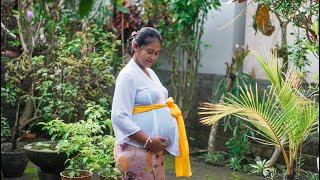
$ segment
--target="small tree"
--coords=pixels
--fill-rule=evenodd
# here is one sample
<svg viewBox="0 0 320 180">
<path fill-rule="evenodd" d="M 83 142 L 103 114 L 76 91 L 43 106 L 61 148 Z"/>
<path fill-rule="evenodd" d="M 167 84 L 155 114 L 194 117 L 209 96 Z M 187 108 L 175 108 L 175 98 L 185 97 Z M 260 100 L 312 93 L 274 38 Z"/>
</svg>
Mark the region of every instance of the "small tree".
<svg viewBox="0 0 320 180">
<path fill-rule="evenodd" d="M 258 53 L 253 53 L 256 57 L 272 84 L 272 87 L 268 93 L 264 92 L 264 95 L 260 101 L 258 97 L 257 86 L 254 94 L 251 88 L 242 89 L 242 92 L 239 98 L 234 97 L 227 102 L 222 102 L 218 104 L 208 103 L 204 103 L 200 108 L 205 112 L 200 112 L 200 114 L 207 115 L 201 119 L 201 122 L 205 124 L 212 124 L 216 122 L 220 119 L 228 115 L 234 115 L 253 124 L 260 131 L 255 131 L 262 136 L 261 138 L 251 137 L 262 144 L 278 146 L 284 157 L 287 169 L 287 177 L 289 180 L 293 180 L 295 175 L 295 163 L 300 149 L 303 142 L 309 134 L 316 133 L 318 125 L 319 111 L 319 104 L 315 101 L 310 100 L 300 93 L 294 78 L 292 78 L 294 70 L 287 72 L 285 80 L 281 74 L 279 62 L 276 55 L 270 55 L 266 58 L 262 58 Z"/>
<path fill-rule="evenodd" d="M 213 8 L 217 10 L 221 4 L 218 0 L 201 0 L 197 1 L 179 0 L 172 1 L 163 0 L 159 1 L 154 1 L 155 5 L 151 5 L 148 1 L 145 2 L 146 16 L 148 20 L 146 24 L 154 26 L 158 29 L 164 38 L 164 42 L 162 50 L 164 58 L 166 59 L 170 66 L 171 76 L 171 86 L 174 99 L 176 103 L 182 110 L 184 117 L 188 117 L 188 115 L 192 106 L 196 80 L 197 75 L 200 64 L 202 42 L 201 39 L 203 34 L 204 26 L 209 10 Z M 162 12 L 160 16 L 159 13 L 155 14 L 155 12 Z"/>
</svg>

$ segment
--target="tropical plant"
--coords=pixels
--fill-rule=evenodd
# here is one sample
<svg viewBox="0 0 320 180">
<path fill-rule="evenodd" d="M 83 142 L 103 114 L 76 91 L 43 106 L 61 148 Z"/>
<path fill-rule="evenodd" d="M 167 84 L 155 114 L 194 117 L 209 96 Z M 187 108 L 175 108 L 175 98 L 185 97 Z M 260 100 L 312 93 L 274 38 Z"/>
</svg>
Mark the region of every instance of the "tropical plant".
<svg viewBox="0 0 320 180">
<path fill-rule="evenodd" d="M 232 157 L 231 157 L 229 161 L 229 167 L 234 170 L 239 171 L 242 169 L 241 162 L 243 159 L 244 158 Z"/>
<path fill-rule="evenodd" d="M 311 40 L 311 39 L 306 40 L 304 44 L 307 49 L 318 59 L 319 59 L 319 23 L 317 19 L 313 19 L 315 20 L 312 23 L 311 29 L 315 32 L 314 33 L 315 37 Z"/>
<path fill-rule="evenodd" d="M 246 136 L 250 135 L 249 133 L 245 133 L 247 129 L 243 129 L 247 126 L 243 126 L 242 130 L 239 130 L 234 132 L 232 137 L 228 138 L 226 145 L 232 157 L 244 158 L 245 157 L 251 153 L 250 151 L 249 138 Z"/>
<path fill-rule="evenodd" d="M 302 34 L 304 32 L 301 32 L 300 27 L 297 31 L 297 33 L 289 33 L 296 36 L 295 37 L 294 43 L 293 45 L 289 45 L 288 48 L 289 62 L 291 62 L 300 70 L 306 69 L 305 68 L 306 66 L 310 66 L 311 65 L 307 58 L 308 50 L 304 43 L 306 41 L 306 37 Z"/>
<path fill-rule="evenodd" d="M 205 162 L 206 162 L 212 165 L 216 166 L 220 166 L 224 164 L 223 160 L 224 161 L 225 160 L 223 155 L 221 153 L 215 152 L 216 153 L 207 152 L 209 153 L 205 154 L 204 159 L 205 157 Z"/>
<path fill-rule="evenodd" d="M 305 178 L 309 180 L 318 180 L 319 178 L 319 173 L 314 173 L 309 171 L 305 171 L 304 174 Z"/>
<path fill-rule="evenodd" d="M 279 60 L 276 54 L 270 54 L 270 52 L 266 58 L 261 57 L 258 53 L 254 52 L 253 53 L 265 72 L 272 84 L 268 94 L 265 90 L 261 100 L 258 97 L 258 90 L 257 86 L 254 94 L 251 88 L 246 88 L 241 90 L 242 92 L 239 98 L 234 97 L 226 102 L 222 102 L 218 104 L 208 103 L 203 103 L 200 108 L 203 112 L 198 112 L 207 116 L 201 118 L 201 122 L 205 124 L 212 124 L 224 117 L 231 114 L 251 123 L 259 130 L 254 130 L 262 137 L 251 137 L 255 140 L 261 143 L 268 145 L 278 146 L 280 149 L 284 158 L 287 170 L 287 179 L 294 179 L 295 171 L 295 165 L 297 157 L 303 141 L 311 134 L 316 132 L 318 126 L 319 110 L 319 104 L 315 101 L 309 99 L 299 92 L 300 88 L 296 84 L 295 79 L 291 77 L 295 71 L 295 69 L 290 70 L 284 77 L 282 77 Z"/>
<path fill-rule="evenodd" d="M 251 173 L 262 175 L 266 177 L 269 176 L 273 173 L 274 175 L 275 169 L 273 167 L 269 167 L 267 162 L 265 158 L 264 160 L 260 161 L 257 161 L 256 164 L 250 164 L 250 166 L 252 169 Z"/>
</svg>

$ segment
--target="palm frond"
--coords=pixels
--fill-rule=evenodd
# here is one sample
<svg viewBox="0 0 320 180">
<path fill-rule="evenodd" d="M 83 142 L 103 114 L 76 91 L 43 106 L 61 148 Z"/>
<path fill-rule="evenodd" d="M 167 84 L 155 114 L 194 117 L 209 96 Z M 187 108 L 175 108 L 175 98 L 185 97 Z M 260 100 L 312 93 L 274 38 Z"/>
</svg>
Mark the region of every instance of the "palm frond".
<svg viewBox="0 0 320 180">
<path fill-rule="evenodd" d="M 282 81 L 281 71 L 281 67 L 278 60 L 276 52 L 272 54 L 271 52 L 266 52 L 266 57 L 262 57 L 258 52 L 251 50 L 251 51 L 258 61 L 259 62 L 268 78 L 271 82 L 274 87 L 282 87 Z"/>
<path fill-rule="evenodd" d="M 268 53 L 267 57 L 261 57 L 257 52 L 252 51 L 261 65 L 272 84 L 272 85 L 268 92 L 265 90 L 261 100 L 259 98 L 257 84 L 253 91 L 252 86 L 244 88 L 240 87 L 241 93 L 237 97 L 231 94 L 226 99 L 226 101 L 219 104 L 202 103 L 198 110 L 204 111 L 199 113 L 207 116 L 201 118 L 200 121 L 205 124 L 212 124 L 216 122 L 220 119 L 226 116 L 233 115 L 239 118 L 247 121 L 254 125 L 259 131 L 255 130 L 254 131 L 262 136 L 260 137 L 250 137 L 263 144 L 279 146 L 285 159 L 288 173 L 291 172 L 290 168 L 291 168 L 297 156 L 298 151 L 306 137 L 316 131 L 319 123 L 319 105 L 318 103 L 307 98 L 301 93 L 301 89 L 294 81 L 294 74 L 297 69 L 290 69 L 286 74 L 282 76 L 279 60 L 276 54 L 272 54 Z M 284 146 L 288 146 L 288 154 L 285 150 Z"/>
<path fill-rule="evenodd" d="M 198 114 L 204 114 L 208 115 L 200 119 L 201 122 L 205 124 L 212 124 L 216 122 L 220 119 L 228 115 L 232 114 L 251 123 L 256 127 L 263 132 L 263 136 L 268 139 L 269 143 L 273 143 L 274 145 L 278 145 L 287 139 L 287 132 L 293 128 L 294 124 L 287 124 L 286 119 L 294 109 L 294 103 L 295 99 L 292 99 L 284 109 L 280 108 L 273 103 L 276 101 L 275 91 L 277 91 L 273 88 L 269 91 L 268 95 L 264 94 L 263 99 L 259 101 L 258 94 L 258 87 L 256 86 L 254 94 L 251 87 L 245 90 L 241 88 L 241 93 L 240 98 L 235 97 L 234 95 L 230 94 L 231 98 L 227 98 L 227 103 L 216 104 L 204 103 L 199 109 L 205 111 Z"/>
</svg>

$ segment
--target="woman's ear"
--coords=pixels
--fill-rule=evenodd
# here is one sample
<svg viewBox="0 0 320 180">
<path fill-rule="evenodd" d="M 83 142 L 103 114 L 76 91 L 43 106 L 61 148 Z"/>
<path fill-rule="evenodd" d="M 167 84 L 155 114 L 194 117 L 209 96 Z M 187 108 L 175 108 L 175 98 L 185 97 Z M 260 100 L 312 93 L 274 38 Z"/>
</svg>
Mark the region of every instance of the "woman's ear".
<svg viewBox="0 0 320 180">
<path fill-rule="evenodd" d="M 138 51 L 139 50 L 139 46 L 137 42 L 134 42 L 132 46 L 134 46 L 132 48 L 134 51 Z"/>
</svg>

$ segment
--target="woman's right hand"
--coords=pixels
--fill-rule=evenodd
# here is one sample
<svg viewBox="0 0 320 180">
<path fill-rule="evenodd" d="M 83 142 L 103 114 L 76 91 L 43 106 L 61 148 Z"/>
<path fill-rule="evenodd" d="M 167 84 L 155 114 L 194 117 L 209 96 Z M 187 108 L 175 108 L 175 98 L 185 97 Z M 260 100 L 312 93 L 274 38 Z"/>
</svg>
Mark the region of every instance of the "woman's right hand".
<svg viewBox="0 0 320 180">
<path fill-rule="evenodd" d="M 162 151 L 168 146 L 167 142 L 166 144 L 167 138 L 160 136 L 152 136 L 151 139 L 152 142 L 148 142 L 148 143 L 146 147 L 152 151 L 156 152 L 161 151 Z"/>
</svg>

